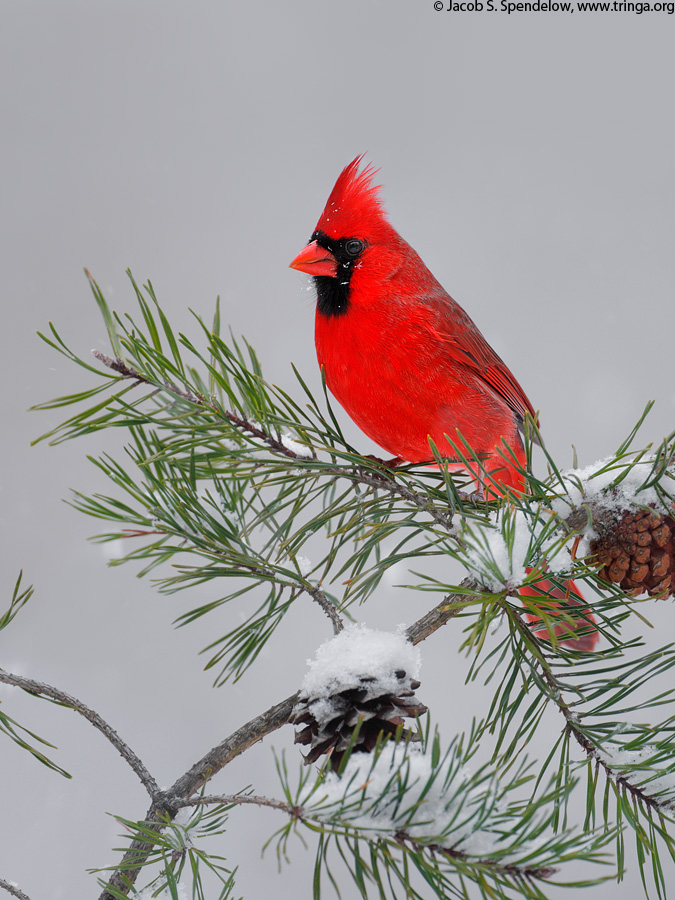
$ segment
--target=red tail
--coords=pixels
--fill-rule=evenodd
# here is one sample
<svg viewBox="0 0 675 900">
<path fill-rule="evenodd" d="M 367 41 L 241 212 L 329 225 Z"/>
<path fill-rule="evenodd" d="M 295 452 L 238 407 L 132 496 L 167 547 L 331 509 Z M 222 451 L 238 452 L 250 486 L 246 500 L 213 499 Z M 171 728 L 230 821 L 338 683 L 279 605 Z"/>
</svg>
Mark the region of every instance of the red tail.
<svg viewBox="0 0 675 900">
<path fill-rule="evenodd" d="M 531 598 L 538 602 L 543 611 L 548 611 L 555 616 L 557 607 L 564 606 L 566 614 L 571 615 L 570 607 L 580 607 L 578 616 L 573 616 L 572 621 L 562 622 L 554 628 L 555 637 L 562 643 L 575 650 L 594 651 L 600 638 L 596 627 L 596 620 L 573 580 L 567 581 L 562 589 L 547 578 L 543 577 L 532 584 L 521 587 L 518 592 L 521 597 Z M 493 457 L 498 466 L 488 468 L 488 479 L 482 479 L 484 486 L 486 480 L 489 486 L 485 488 L 486 495 L 496 497 L 504 496 L 504 491 L 500 489 L 502 485 L 515 493 L 525 494 L 525 480 L 521 471 L 514 465 L 509 464 L 500 454 Z M 549 629 L 545 626 L 535 630 L 537 636 L 550 639 Z M 529 623 L 541 622 L 541 618 L 535 614 L 526 612 L 525 617 Z M 525 455 L 522 447 L 516 447 L 516 453 L 519 461 L 524 467 Z M 504 454 L 508 453 L 508 448 L 503 448 Z M 528 569 L 528 575 L 533 569 Z"/>
<path fill-rule="evenodd" d="M 534 598 L 544 610 L 543 600 L 548 610 L 555 616 L 555 609 L 560 607 L 562 603 L 550 602 L 559 599 L 566 608 L 566 613 L 571 614 L 570 607 L 580 607 L 578 617 L 574 617 L 572 622 L 562 622 L 554 627 L 554 633 L 560 642 L 575 650 L 594 651 L 599 640 L 599 633 L 595 627 L 596 619 L 590 611 L 586 602 L 579 592 L 573 580 L 566 581 L 564 591 L 547 578 L 541 578 L 531 585 L 522 586 L 518 593 L 522 597 Z M 539 637 L 550 638 L 549 630 L 543 627 L 534 631 Z M 531 613 L 525 613 L 525 618 L 532 623 L 541 621 L 540 617 Z"/>
</svg>

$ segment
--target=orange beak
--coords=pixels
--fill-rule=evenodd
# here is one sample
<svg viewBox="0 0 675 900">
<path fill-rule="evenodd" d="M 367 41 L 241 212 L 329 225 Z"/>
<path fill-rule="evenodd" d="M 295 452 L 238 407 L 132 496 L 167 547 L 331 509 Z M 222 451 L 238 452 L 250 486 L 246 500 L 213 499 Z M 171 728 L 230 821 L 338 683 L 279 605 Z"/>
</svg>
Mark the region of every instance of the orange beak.
<svg viewBox="0 0 675 900">
<path fill-rule="evenodd" d="M 314 275 L 337 277 L 337 261 L 331 252 L 319 246 L 316 241 L 312 241 L 294 258 L 290 264 L 291 268 Z"/>
</svg>

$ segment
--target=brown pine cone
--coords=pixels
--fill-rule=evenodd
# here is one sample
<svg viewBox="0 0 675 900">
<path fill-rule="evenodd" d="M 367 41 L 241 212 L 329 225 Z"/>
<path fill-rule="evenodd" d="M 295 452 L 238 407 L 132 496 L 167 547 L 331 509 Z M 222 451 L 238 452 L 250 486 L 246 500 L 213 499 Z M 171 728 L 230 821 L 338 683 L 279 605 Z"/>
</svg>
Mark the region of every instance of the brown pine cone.
<svg viewBox="0 0 675 900">
<path fill-rule="evenodd" d="M 329 755 L 332 769 L 337 772 L 358 723 L 362 721 L 352 752 L 371 752 L 381 734 L 395 734 L 398 727 L 404 724 L 404 719 L 424 714 L 428 709 L 415 698 L 414 691 L 420 686 L 420 682 L 409 677 L 404 670 L 398 670 L 395 674 L 400 683 L 400 689 L 394 693 L 378 689 L 375 679 L 365 675 L 360 678 L 360 686 L 344 689 L 328 697 L 310 697 L 301 694 L 289 721 L 293 724 L 306 726 L 295 733 L 295 743 L 309 746 L 309 752 L 304 757 L 306 764 L 311 764 L 324 754 Z M 403 738 L 419 742 L 420 736 L 416 730 L 403 729 Z"/>
<path fill-rule="evenodd" d="M 654 597 L 664 598 L 675 594 L 675 517 L 666 513 L 660 513 L 653 509 L 638 509 L 619 512 L 619 518 L 599 526 L 600 536 L 591 542 L 591 555 L 601 567 L 598 574 L 605 581 L 618 584 L 627 594 L 638 595 L 645 592 Z"/>
</svg>

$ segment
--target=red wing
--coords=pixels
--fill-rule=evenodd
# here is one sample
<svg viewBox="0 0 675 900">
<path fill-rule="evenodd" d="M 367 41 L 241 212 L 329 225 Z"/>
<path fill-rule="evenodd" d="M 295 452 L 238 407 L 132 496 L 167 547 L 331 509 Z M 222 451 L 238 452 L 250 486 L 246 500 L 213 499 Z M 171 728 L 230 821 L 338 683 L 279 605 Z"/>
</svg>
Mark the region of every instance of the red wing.
<svg viewBox="0 0 675 900">
<path fill-rule="evenodd" d="M 535 412 L 524 391 L 510 370 L 487 342 L 468 315 L 452 300 L 451 315 L 442 315 L 442 337 L 446 350 L 453 359 L 475 372 L 494 392 L 504 399 L 521 421 L 528 415 L 537 421 Z"/>
<path fill-rule="evenodd" d="M 522 420 L 529 414 L 536 422 L 536 414 L 526 394 L 510 370 L 485 340 L 479 332 L 475 332 L 469 336 L 467 349 L 474 364 L 474 368 L 481 378 L 501 396 Z"/>
</svg>

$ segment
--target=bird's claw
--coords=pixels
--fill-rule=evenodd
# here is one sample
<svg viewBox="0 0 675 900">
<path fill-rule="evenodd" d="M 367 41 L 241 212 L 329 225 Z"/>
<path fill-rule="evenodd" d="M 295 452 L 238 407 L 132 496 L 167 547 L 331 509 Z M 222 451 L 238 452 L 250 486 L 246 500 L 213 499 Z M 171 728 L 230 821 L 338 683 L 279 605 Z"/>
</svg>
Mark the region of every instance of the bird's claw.
<svg viewBox="0 0 675 900">
<path fill-rule="evenodd" d="M 376 468 L 383 470 L 382 473 L 374 471 L 370 468 L 359 466 L 359 472 L 372 478 L 384 481 L 387 479 L 385 473 L 403 463 L 403 459 L 399 457 L 395 457 L 385 460 L 369 453 L 363 458 L 375 464 Z"/>
</svg>

